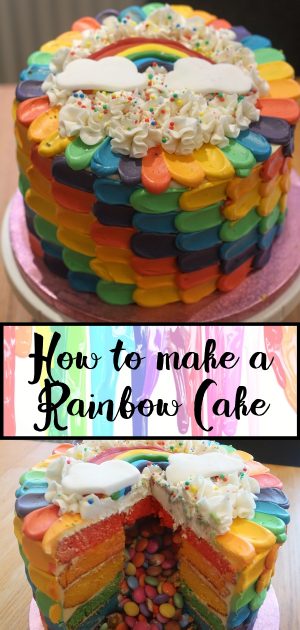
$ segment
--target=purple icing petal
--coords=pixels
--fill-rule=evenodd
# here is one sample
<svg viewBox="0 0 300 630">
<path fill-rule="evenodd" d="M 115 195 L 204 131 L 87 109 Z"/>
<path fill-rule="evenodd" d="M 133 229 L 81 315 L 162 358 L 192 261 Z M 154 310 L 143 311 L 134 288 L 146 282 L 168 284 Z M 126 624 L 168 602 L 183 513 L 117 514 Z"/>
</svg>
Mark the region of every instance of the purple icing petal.
<svg viewBox="0 0 300 630">
<path fill-rule="evenodd" d="M 116 18 L 119 14 L 119 11 L 115 9 L 109 8 L 100 12 L 96 15 L 95 19 L 100 23 L 107 17 L 112 16 L 116 16 Z"/>
<path fill-rule="evenodd" d="M 121 180 L 126 184 L 139 184 L 141 180 L 141 175 L 142 161 L 141 159 L 133 158 L 127 156 L 123 156 L 120 160 L 118 170 Z"/>
<path fill-rule="evenodd" d="M 17 85 L 16 90 L 16 99 L 21 102 L 30 98 L 34 98 L 44 96 L 44 93 L 41 88 L 43 82 L 39 81 L 29 80 L 27 81 L 22 81 Z"/>
<path fill-rule="evenodd" d="M 21 518 L 25 517 L 25 516 L 33 511 L 49 505 L 49 502 L 45 500 L 44 494 L 37 494 L 29 493 L 21 496 L 16 500 L 15 504 L 15 508 L 17 515 Z"/>
<path fill-rule="evenodd" d="M 290 128 L 290 136 L 289 140 L 285 146 L 283 146 L 282 151 L 283 149 L 283 154 L 285 157 L 289 157 L 293 155 L 295 149 L 294 134 L 295 128 L 294 126 Z"/>
<path fill-rule="evenodd" d="M 219 262 L 219 246 L 213 246 L 213 247 L 203 250 L 195 252 L 180 254 L 177 259 L 178 264 L 180 271 L 184 272 L 188 272 L 197 270 Z"/>
<path fill-rule="evenodd" d="M 93 193 L 93 184 L 97 178 L 91 171 L 87 170 L 79 170 L 75 171 L 69 167 L 64 156 L 56 156 L 53 161 L 52 171 L 52 175 L 54 179 L 58 182 L 70 187 L 79 189 L 80 190 Z"/>
<path fill-rule="evenodd" d="M 131 249 L 136 255 L 151 259 L 174 256 L 178 253 L 175 242 L 175 235 L 152 233 L 137 233 L 139 234 L 134 234 L 131 240 Z"/>
<path fill-rule="evenodd" d="M 251 35 L 251 34 L 248 30 L 248 29 L 243 26 L 234 26 L 230 29 L 236 34 L 236 41 L 240 41 L 245 38 Z"/>
<path fill-rule="evenodd" d="M 282 490 L 275 488 L 261 488 L 259 493 L 256 496 L 256 500 L 270 502 L 274 503 L 278 505 L 284 509 L 288 509 L 290 504 L 288 498 Z"/>
<path fill-rule="evenodd" d="M 269 261 L 271 254 L 271 252 L 272 246 L 267 249 L 263 250 L 261 250 L 255 257 L 253 263 L 253 268 L 257 270 L 263 268 Z"/>
<path fill-rule="evenodd" d="M 102 224 L 107 225 L 123 227 L 132 227 L 132 219 L 135 212 L 133 208 L 129 206 L 121 205 L 109 205 L 102 202 L 98 200 L 94 205 L 93 209 L 93 213 L 96 217 Z"/>
<path fill-rule="evenodd" d="M 259 121 L 252 123 L 249 128 L 252 132 L 260 134 L 266 138 L 270 143 L 281 145 L 286 145 L 290 140 L 291 132 L 291 128 L 288 122 L 279 118 L 263 116 L 261 116 Z"/>
<path fill-rule="evenodd" d="M 243 264 L 244 262 L 257 253 L 258 249 L 256 245 L 253 245 L 244 252 L 233 258 L 228 260 L 223 260 L 221 264 L 222 273 L 227 274 L 231 273 L 233 271 Z"/>
</svg>

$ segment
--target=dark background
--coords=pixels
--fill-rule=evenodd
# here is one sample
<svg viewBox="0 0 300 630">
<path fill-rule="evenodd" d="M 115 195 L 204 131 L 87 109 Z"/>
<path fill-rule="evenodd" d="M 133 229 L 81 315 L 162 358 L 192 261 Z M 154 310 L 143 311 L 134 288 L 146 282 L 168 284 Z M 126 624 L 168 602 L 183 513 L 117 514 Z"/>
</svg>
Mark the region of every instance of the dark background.
<svg viewBox="0 0 300 630">
<path fill-rule="evenodd" d="M 296 439 L 231 439 L 226 439 L 220 438 L 219 442 L 222 443 L 230 444 L 236 448 L 251 453 L 254 457 L 254 459 L 264 463 L 295 466 L 300 466 L 300 440 Z"/>
<path fill-rule="evenodd" d="M 185 2 L 196 8 L 201 9 L 217 15 L 220 18 L 225 18 L 234 26 L 239 25 L 243 25 L 253 34 L 258 34 L 268 37 L 272 42 L 274 48 L 282 49 L 286 56 L 287 61 L 294 66 L 297 76 L 300 76 L 300 1 L 290 0 L 246 0 L 228 0 L 224 3 L 219 0 L 203 0 L 199 2 L 195 0 L 192 2 Z M 184 4 L 176 1 L 171 4 Z"/>
<path fill-rule="evenodd" d="M 69 29 L 74 20 L 85 15 L 94 16 L 105 8 L 113 7 L 120 10 L 132 4 L 138 4 L 142 6 L 146 2 L 139 0 L 0 0 L 0 82 L 16 82 L 21 69 L 26 66 L 26 58 L 33 51 L 39 48 L 41 44 L 54 38 L 61 33 Z M 223 2 L 219 0 L 195 0 L 189 4 L 196 8 L 216 14 L 220 18 L 226 18 L 234 25 L 244 25 L 252 33 L 266 36 L 271 39 L 275 48 L 283 49 L 286 55 L 287 61 L 293 65 L 296 71 L 296 75 L 300 76 L 300 0 L 234 0 Z M 183 4 L 184 0 L 179 0 L 178 4 Z"/>
</svg>

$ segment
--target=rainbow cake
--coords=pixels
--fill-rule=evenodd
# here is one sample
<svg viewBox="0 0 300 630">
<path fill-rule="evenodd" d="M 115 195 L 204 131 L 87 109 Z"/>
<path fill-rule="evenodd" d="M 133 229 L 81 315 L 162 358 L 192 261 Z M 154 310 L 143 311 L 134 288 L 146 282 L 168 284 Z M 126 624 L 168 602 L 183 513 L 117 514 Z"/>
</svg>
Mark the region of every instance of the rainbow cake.
<svg viewBox="0 0 300 630">
<path fill-rule="evenodd" d="M 17 155 L 20 172 L 19 187 L 23 196 L 30 244 L 33 253 L 54 273 L 68 280 L 74 291 L 95 293 L 103 302 L 118 305 L 135 303 L 143 307 L 158 307 L 172 302 L 194 303 L 216 291 L 228 292 L 238 286 L 251 271 L 259 270 L 269 261 L 273 243 L 282 230 L 286 215 L 294 129 L 299 113 L 300 88 L 282 51 L 274 48 L 268 38 L 252 34 L 243 26 L 233 27 L 228 21 L 189 6 L 151 3 L 143 7 L 133 6 L 121 11 L 106 9 L 93 18 L 85 17 L 76 21 L 69 30 L 30 55 L 27 68 L 21 72 L 14 106 Z"/>
<path fill-rule="evenodd" d="M 290 519 L 287 509 L 289 505 L 280 480 L 247 453 L 211 441 L 87 441 L 79 445 L 64 444 L 55 449 L 52 455 L 22 475 L 16 501 L 15 531 L 28 580 L 40 612 L 44 627 L 50 630 L 127 630 L 131 628 L 138 630 L 198 630 L 253 629 L 260 608 L 267 595 L 280 546 L 285 542 L 287 525 Z"/>
</svg>

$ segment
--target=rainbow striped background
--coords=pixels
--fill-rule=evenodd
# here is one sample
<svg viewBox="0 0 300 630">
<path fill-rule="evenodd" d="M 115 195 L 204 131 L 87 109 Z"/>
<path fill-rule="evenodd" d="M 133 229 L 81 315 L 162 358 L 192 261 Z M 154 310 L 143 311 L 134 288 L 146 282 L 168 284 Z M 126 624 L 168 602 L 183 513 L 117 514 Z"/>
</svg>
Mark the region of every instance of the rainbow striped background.
<svg viewBox="0 0 300 630">
<path fill-rule="evenodd" d="M 101 326 L 36 325 L 32 326 L 4 326 L 4 436 L 18 435 L 103 437 L 134 436 L 199 436 L 203 434 L 194 417 L 194 402 L 196 391 L 203 380 L 208 377 L 216 379 L 218 386 L 208 390 L 205 400 L 205 418 L 214 429 L 204 436 L 262 435 L 296 435 L 296 326 L 135 326 L 129 325 Z M 131 420 L 118 419 L 114 423 L 101 416 L 94 420 L 70 417 L 61 406 L 60 423 L 69 427 L 63 432 L 51 428 L 42 434 L 34 431 L 33 425 L 37 420 L 38 393 L 44 386 L 45 371 L 42 375 L 38 385 L 27 385 L 33 374 L 33 360 L 28 357 L 33 348 L 33 333 L 43 334 L 45 353 L 55 330 L 62 334 L 56 352 L 68 351 L 74 355 L 79 351 L 88 356 L 93 352 L 104 357 L 94 370 L 79 370 L 74 367 L 64 372 L 53 362 L 52 370 L 53 378 L 64 382 L 71 388 L 72 398 L 84 399 L 87 406 L 92 392 L 95 401 L 118 400 L 125 385 L 132 385 L 132 400 L 135 404 L 145 398 L 151 398 L 155 402 L 160 396 L 167 402 L 175 398 L 182 403 L 176 418 L 143 417 L 136 412 Z M 201 371 L 183 369 L 166 373 L 156 371 L 157 351 L 171 352 L 177 350 L 181 355 L 189 351 L 197 351 L 201 357 L 208 338 L 214 338 L 217 344 L 216 357 L 225 351 L 230 351 L 241 358 L 236 367 L 230 370 L 218 369 L 207 374 Z M 247 385 L 249 402 L 260 396 L 270 402 L 272 411 L 261 418 L 250 415 L 243 420 L 214 416 L 210 409 L 217 398 L 227 398 L 233 408 L 235 392 L 239 384 Z M 112 358 L 108 350 L 114 347 L 119 338 L 128 352 L 136 350 L 146 358 L 136 372 L 125 368 L 118 372 L 112 369 Z M 269 358 L 274 355 L 273 367 L 266 372 L 250 369 L 249 358 L 254 351 L 267 351 Z"/>
</svg>

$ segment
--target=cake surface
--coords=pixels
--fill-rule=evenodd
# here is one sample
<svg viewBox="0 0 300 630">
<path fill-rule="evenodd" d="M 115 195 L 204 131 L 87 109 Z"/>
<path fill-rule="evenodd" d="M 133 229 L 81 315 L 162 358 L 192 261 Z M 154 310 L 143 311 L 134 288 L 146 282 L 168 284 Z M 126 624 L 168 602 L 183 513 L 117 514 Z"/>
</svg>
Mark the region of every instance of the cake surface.
<svg viewBox="0 0 300 630">
<path fill-rule="evenodd" d="M 45 628 L 62 630 L 125 629 L 148 630 L 213 629 L 253 629 L 258 611 L 265 599 L 274 570 L 279 547 L 285 542 L 287 525 L 289 521 L 288 500 L 283 491 L 281 481 L 247 453 L 214 442 L 204 441 L 89 441 L 79 445 L 62 444 L 47 458 L 22 475 L 16 497 L 15 531 L 28 580 L 39 608 Z"/>
<path fill-rule="evenodd" d="M 133 6 L 118 12 L 113 9 L 103 11 L 95 18 L 85 17 L 75 22 L 71 29 L 29 56 L 27 68 L 21 72 L 14 106 L 18 161 L 20 172 L 19 186 L 23 196 L 31 249 L 54 273 L 66 278 L 75 291 L 96 293 L 101 300 L 116 305 L 135 303 L 143 307 L 157 307 L 174 302 L 195 303 L 215 291 L 230 291 L 240 284 L 251 271 L 261 269 L 269 260 L 273 243 L 282 231 L 287 209 L 294 126 L 299 116 L 299 87 L 282 51 L 274 48 L 266 37 L 250 34 L 244 26 L 233 27 L 225 20 L 187 5 L 172 6 L 152 2 L 142 7 Z"/>
</svg>

